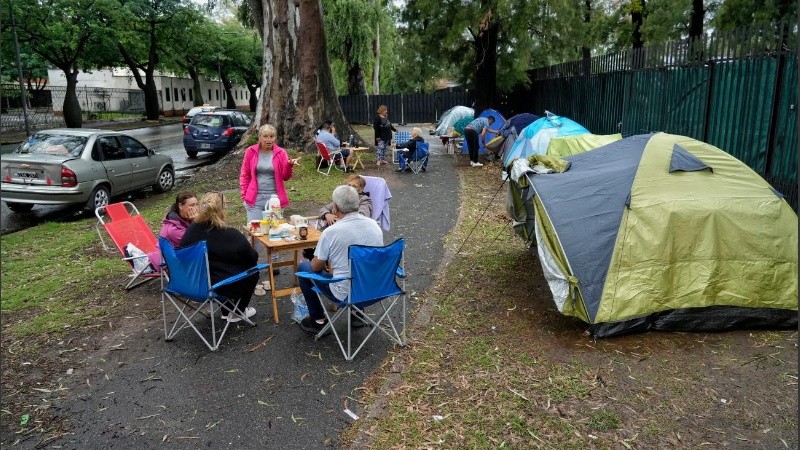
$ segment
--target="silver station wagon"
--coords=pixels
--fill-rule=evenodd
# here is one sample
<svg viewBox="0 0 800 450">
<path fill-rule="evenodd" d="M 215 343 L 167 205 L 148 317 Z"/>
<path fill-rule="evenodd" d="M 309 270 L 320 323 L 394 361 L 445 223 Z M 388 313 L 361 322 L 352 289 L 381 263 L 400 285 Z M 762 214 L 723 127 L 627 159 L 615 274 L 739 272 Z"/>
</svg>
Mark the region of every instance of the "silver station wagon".
<svg viewBox="0 0 800 450">
<path fill-rule="evenodd" d="M 31 210 L 35 204 L 59 205 L 68 204 L 79 204 L 92 211 L 97 207 L 107 205 L 111 197 L 151 186 L 159 193 L 172 190 L 175 181 L 173 161 L 171 157 L 155 153 L 134 138 L 119 132 L 94 129 L 54 129 L 35 132 L 25 140 L 14 152 L 0 157 L 0 195 L 10 209 L 16 212 L 26 212 Z"/>
</svg>

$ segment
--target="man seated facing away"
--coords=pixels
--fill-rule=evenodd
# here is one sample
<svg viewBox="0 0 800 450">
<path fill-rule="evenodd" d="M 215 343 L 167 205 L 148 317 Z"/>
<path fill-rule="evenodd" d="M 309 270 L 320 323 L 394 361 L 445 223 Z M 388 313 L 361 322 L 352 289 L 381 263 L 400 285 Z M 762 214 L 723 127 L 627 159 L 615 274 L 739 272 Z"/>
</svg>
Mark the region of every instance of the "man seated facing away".
<svg viewBox="0 0 800 450">
<path fill-rule="evenodd" d="M 310 261 L 302 261 L 297 270 L 317 272 L 329 277 L 350 277 L 348 249 L 352 245 L 383 246 L 383 233 L 376 221 L 367 216 L 359 214 L 359 195 L 356 189 L 348 185 L 343 185 L 335 188 L 332 195 L 333 205 L 332 212 L 337 218 L 334 224 L 323 231 L 314 253 L 314 258 Z M 319 297 L 313 289 L 313 281 L 301 278 L 299 284 L 308 306 L 309 316 L 301 321 L 300 325 L 303 330 L 316 334 L 326 325 L 326 321 L 322 304 Z M 335 283 L 317 285 L 319 289 L 327 296 L 341 300 L 347 297 L 350 285 L 349 279 Z M 327 263 L 331 264 L 332 274 L 325 270 Z M 353 320 L 353 326 L 364 325 L 361 321 Z"/>
<path fill-rule="evenodd" d="M 342 150 L 341 154 L 344 159 L 345 157 L 345 168 L 349 167 L 350 161 L 350 151 L 347 149 L 341 149 L 341 144 L 338 138 L 334 134 L 334 128 L 331 121 L 325 121 L 322 125 L 316 137 L 316 142 L 321 143 L 331 152 Z M 346 170 L 350 172 L 350 169 Z"/>
<path fill-rule="evenodd" d="M 407 167 L 408 162 L 413 160 L 422 159 L 424 156 L 423 151 L 417 152 L 417 143 L 423 143 L 425 142 L 420 128 L 414 127 L 411 132 L 411 139 L 404 143 L 395 145 L 397 149 L 402 149 L 398 159 L 399 168 L 397 172 L 411 171 L 411 169 Z M 427 160 L 426 158 L 421 169 L 423 172 L 427 170 Z"/>
</svg>

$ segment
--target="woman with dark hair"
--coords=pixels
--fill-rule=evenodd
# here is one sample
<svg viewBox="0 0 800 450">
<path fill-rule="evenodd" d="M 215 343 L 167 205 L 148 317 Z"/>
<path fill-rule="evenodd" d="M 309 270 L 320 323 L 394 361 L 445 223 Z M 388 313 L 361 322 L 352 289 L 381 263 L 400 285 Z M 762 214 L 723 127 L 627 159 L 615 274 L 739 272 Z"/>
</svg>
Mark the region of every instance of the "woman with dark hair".
<svg viewBox="0 0 800 450">
<path fill-rule="evenodd" d="M 391 143 L 392 137 L 392 133 L 397 131 L 388 119 L 388 109 L 386 105 L 380 105 L 377 110 L 375 119 L 373 121 L 373 127 L 375 135 L 375 144 L 377 148 L 377 165 L 388 164 L 385 158 L 385 152 Z"/>
<path fill-rule="evenodd" d="M 185 247 L 200 241 L 206 241 L 208 254 L 210 278 L 213 284 L 240 273 L 256 265 L 259 254 L 251 246 L 246 237 L 239 230 L 226 226 L 225 200 L 222 192 L 212 192 L 204 195 L 200 202 L 196 219 L 187 229 L 181 240 L 180 246 Z M 234 283 L 218 288 L 217 293 L 226 298 L 225 305 L 230 311 L 238 304 L 238 308 L 249 318 L 256 314 L 255 308 L 248 306 L 259 279 L 259 274 L 255 273 Z M 237 322 L 242 319 L 238 315 L 225 313 L 222 317 L 230 322 Z"/>
<path fill-rule="evenodd" d="M 195 193 L 188 191 L 183 191 L 178 193 L 173 204 L 172 203 L 166 215 L 162 221 L 162 226 L 158 235 L 165 238 L 177 249 L 187 228 L 194 220 L 197 214 L 197 208 L 198 202 Z M 161 258 L 160 250 L 156 249 L 156 251 L 149 253 L 148 257 L 152 266 L 156 271 L 160 270 Z"/>
</svg>

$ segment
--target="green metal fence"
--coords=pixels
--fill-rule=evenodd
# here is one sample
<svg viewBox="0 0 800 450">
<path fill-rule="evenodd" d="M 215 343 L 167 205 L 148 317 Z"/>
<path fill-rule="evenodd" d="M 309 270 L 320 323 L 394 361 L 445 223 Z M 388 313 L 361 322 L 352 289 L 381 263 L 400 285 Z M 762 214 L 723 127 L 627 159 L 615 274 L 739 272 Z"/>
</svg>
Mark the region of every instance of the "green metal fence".
<svg viewBox="0 0 800 450">
<path fill-rule="evenodd" d="M 767 179 L 797 210 L 797 168 L 798 160 L 797 109 L 798 71 L 797 66 L 797 24 L 782 24 L 713 34 L 695 42 L 683 41 L 592 58 L 590 66 L 577 61 L 535 70 L 530 73 L 532 84 L 529 90 L 509 96 L 509 105 L 514 112 L 532 112 L 540 114 L 545 110 L 576 120 L 597 135 L 621 132 L 624 136 L 660 131 L 693 137 L 718 147 L 737 157 Z"/>
</svg>

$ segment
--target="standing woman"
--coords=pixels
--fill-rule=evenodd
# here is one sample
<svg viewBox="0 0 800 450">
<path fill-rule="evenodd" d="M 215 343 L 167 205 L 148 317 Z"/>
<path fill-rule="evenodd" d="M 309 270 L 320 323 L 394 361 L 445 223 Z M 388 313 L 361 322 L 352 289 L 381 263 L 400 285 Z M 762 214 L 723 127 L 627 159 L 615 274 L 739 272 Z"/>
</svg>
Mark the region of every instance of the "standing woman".
<svg viewBox="0 0 800 450">
<path fill-rule="evenodd" d="M 388 119 L 388 107 L 381 104 L 377 110 L 377 114 L 373 122 L 373 126 L 375 137 L 375 144 L 377 148 L 377 165 L 388 164 L 385 158 L 385 152 L 392 140 L 392 131 L 397 131 Z"/>
<path fill-rule="evenodd" d="M 276 194 L 280 200 L 281 208 L 288 206 L 289 200 L 283 183 L 293 176 L 293 167 L 299 164 L 300 158 L 289 159 L 287 152 L 276 144 L 276 130 L 271 124 L 264 124 L 259 129 L 259 138 L 258 143 L 248 147 L 245 151 L 239 180 L 241 197 L 247 212 L 248 221 L 261 220 L 263 211 L 271 195 Z"/>
</svg>

